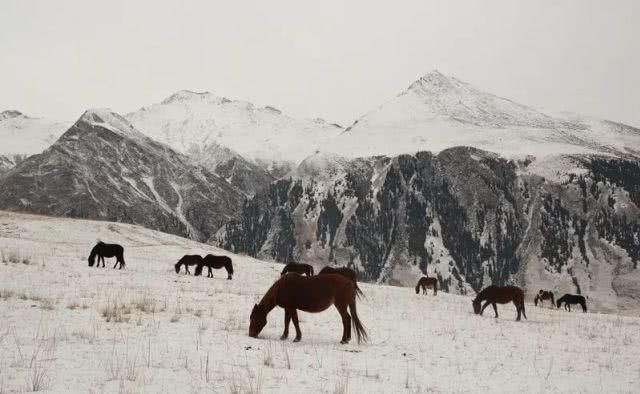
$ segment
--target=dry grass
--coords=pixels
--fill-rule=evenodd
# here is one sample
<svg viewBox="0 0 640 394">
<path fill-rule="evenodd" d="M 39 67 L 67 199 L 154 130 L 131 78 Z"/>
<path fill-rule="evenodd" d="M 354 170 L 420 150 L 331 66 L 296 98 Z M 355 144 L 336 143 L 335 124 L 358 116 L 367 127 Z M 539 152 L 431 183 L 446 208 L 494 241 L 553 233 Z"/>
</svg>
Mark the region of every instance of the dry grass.
<svg viewBox="0 0 640 394">
<path fill-rule="evenodd" d="M 125 323 L 130 321 L 131 317 L 131 308 L 122 303 L 118 303 L 117 301 L 109 301 L 107 305 L 101 309 L 101 315 L 105 318 L 106 322 Z"/>
</svg>

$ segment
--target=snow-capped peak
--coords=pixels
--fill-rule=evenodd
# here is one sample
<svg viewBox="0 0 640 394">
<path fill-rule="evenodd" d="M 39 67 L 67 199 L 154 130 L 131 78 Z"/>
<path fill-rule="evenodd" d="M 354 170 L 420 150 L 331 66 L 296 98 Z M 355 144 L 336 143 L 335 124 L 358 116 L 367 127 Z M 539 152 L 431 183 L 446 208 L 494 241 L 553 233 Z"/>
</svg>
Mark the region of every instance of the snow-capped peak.
<svg viewBox="0 0 640 394">
<path fill-rule="evenodd" d="M 453 77 L 446 76 L 437 70 L 433 70 L 412 83 L 408 89 L 409 91 L 434 93 L 446 91 L 457 88 L 455 86 L 467 85 Z"/>
<path fill-rule="evenodd" d="M 138 133 L 136 129 L 122 116 L 106 108 L 99 108 L 95 109 L 89 109 L 81 116 L 78 122 L 83 122 L 108 129 L 119 134 L 123 134 Z"/>
<path fill-rule="evenodd" d="M 162 101 L 161 104 L 166 104 L 183 101 L 207 98 L 214 96 L 210 92 L 206 91 L 202 92 L 196 92 L 188 90 L 180 90 Z"/>
</svg>

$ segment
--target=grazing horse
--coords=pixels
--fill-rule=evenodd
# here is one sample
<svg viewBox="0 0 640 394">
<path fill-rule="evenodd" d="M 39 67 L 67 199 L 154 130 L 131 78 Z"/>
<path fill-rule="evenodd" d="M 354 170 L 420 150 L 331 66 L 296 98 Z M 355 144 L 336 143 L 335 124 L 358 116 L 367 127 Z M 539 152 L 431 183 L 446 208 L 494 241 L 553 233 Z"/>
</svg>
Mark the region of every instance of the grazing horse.
<svg viewBox="0 0 640 394">
<path fill-rule="evenodd" d="M 543 301 L 546 300 L 550 300 L 552 305 L 554 305 L 555 304 L 553 291 L 550 291 L 540 290 L 538 294 L 535 296 L 534 301 L 535 306 L 537 306 L 539 301 L 541 306 L 543 305 Z"/>
<path fill-rule="evenodd" d="M 346 267 L 335 267 L 326 266 L 322 268 L 318 275 L 329 274 L 339 274 L 349 279 L 353 282 L 355 286 L 356 294 L 359 297 L 363 296 L 363 292 L 361 290 L 358 286 L 357 281 L 357 277 L 356 273 L 353 269 Z"/>
<path fill-rule="evenodd" d="M 308 276 L 314 275 L 314 270 L 312 266 L 308 264 L 298 263 L 293 263 L 293 262 L 285 265 L 281 273 L 281 277 L 290 272 L 297 273 L 301 275 L 305 274 Z"/>
<path fill-rule="evenodd" d="M 203 259 L 200 255 L 184 255 L 174 266 L 175 268 L 175 272 L 178 273 L 180 272 L 180 268 L 183 264 L 185 268 L 185 274 L 190 274 L 188 267 L 200 264 Z"/>
<path fill-rule="evenodd" d="M 583 312 L 587 312 L 586 301 L 584 296 L 580 295 L 565 294 L 565 295 L 559 298 L 556 304 L 557 308 L 561 307 L 562 303 L 564 303 L 565 310 L 571 311 L 571 305 L 580 304 L 582 308 Z"/>
<path fill-rule="evenodd" d="M 437 295 L 437 290 L 438 282 L 437 278 L 425 276 L 423 276 L 418 282 L 415 288 L 416 294 L 419 294 L 420 290 L 421 287 L 425 296 L 427 293 L 427 288 L 429 287 L 433 288 L 434 294 L 434 296 Z"/>
<path fill-rule="evenodd" d="M 98 263 L 95 267 L 99 267 L 100 262 L 102 262 L 102 267 L 105 267 L 104 257 L 108 257 L 106 258 L 116 257 L 116 262 L 113 267 L 115 269 L 118 264 L 120 264 L 119 269 L 125 268 L 125 261 L 123 255 L 124 249 L 121 245 L 115 244 L 107 244 L 100 241 L 93 247 L 88 258 L 88 264 L 90 268 L 94 266 L 96 255 L 98 258 Z"/>
<path fill-rule="evenodd" d="M 472 302 L 474 313 L 481 315 L 486 307 L 490 304 L 492 305 L 495 313 L 495 317 L 498 318 L 498 313 L 496 303 L 505 304 L 511 302 L 516 306 L 517 314 L 516 322 L 521 320 L 521 313 L 527 320 L 524 303 L 524 294 L 523 290 L 515 286 L 504 286 L 490 285 L 478 293 L 476 297 Z M 482 308 L 480 304 L 482 301 L 486 301 Z"/>
<path fill-rule="evenodd" d="M 260 302 L 253 307 L 250 317 L 249 336 L 256 338 L 267 323 L 266 317 L 270 311 L 279 306 L 285 310 L 284 332 L 281 337 L 284 341 L 288 336 L 289 324 L 292 319 L 296 332 L 295 342 L 301 341 L 301 333 L 298 319 L 297 310 L 313 313 L 319 313 L 334 305 L 340 314 L 343 325 L 343 332 L 341 343 L 346 344 L 351 340 L 351 325 L 355 329 L 358 343 L 367 342 L 367 333 L 356 312 L 356 291 L 354 283 L 340 274 L 326 274 L 307 277 L 295 274 L 287 274 L 276 281 L 269 289 Z"/>
<path fill-rule="evenodd" d="M 219 269 L 224 267 L 228 274 L 227 280 L 231 280 L 234 272 L 231 258 L 227 256 L 219 256 L 208 254 L 198 263 L 195 272 L 195 276 L 200 276 L 205 265 L 208 269 L 208 273 L 207 277 L 212 278 L 213 276 L 212 269 Z"/>
</svg>

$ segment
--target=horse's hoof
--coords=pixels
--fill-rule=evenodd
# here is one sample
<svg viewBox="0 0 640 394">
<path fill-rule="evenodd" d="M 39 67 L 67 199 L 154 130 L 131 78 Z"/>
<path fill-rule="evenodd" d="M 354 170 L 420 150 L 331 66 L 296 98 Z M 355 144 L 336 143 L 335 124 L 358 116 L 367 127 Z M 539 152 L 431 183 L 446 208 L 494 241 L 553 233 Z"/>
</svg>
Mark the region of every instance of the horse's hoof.
<svg viewBox="0 0 640 394">
<path fill-rule="evenodd" d="M 296 338 L 292 341 L 295 342 L 293 343 L 300 342 L 300 339 L 302 338 Z"/>
<path fill-rule="evenodd" d="M 288 336 L 282 335 L 280 338 L 280 340 L 285 340 L 289 337 Z"/>
<path fill-rule="evenodd" d="M 341 342 L 339 343 L 344 344 L 348 344 L 349 342 L 349 340 L 341 340 Z"/>
</svg>

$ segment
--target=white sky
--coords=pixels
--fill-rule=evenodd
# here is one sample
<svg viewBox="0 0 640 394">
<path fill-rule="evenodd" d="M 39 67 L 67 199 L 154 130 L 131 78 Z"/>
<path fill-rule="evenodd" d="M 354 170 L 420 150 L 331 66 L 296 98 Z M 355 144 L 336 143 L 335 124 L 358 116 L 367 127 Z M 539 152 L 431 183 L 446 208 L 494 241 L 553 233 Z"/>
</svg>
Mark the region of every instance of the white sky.
<svg viewBox="0 0 640 394">
<path fill-rule="evenodd" d="M 207 91 L 226 97 L 251 101 L 258 105 L 273 105 L 296 117 L 322 117 L 345 125 L 405 89 L 414 80 L 434 68 L 470 83 L 479 88 L 535 107 L 578 112 L 640 126 L 640 1 L 537 0 L 533 1 L 426 1 L 374 0 L 276 1 L 60 1 L 0 0 L 0 109 L 18 109 L 30 115 L 75 120 L 88 107 L 109 107 L 122 114 L 159 101 L 180 89 Z"/>
</svg>

